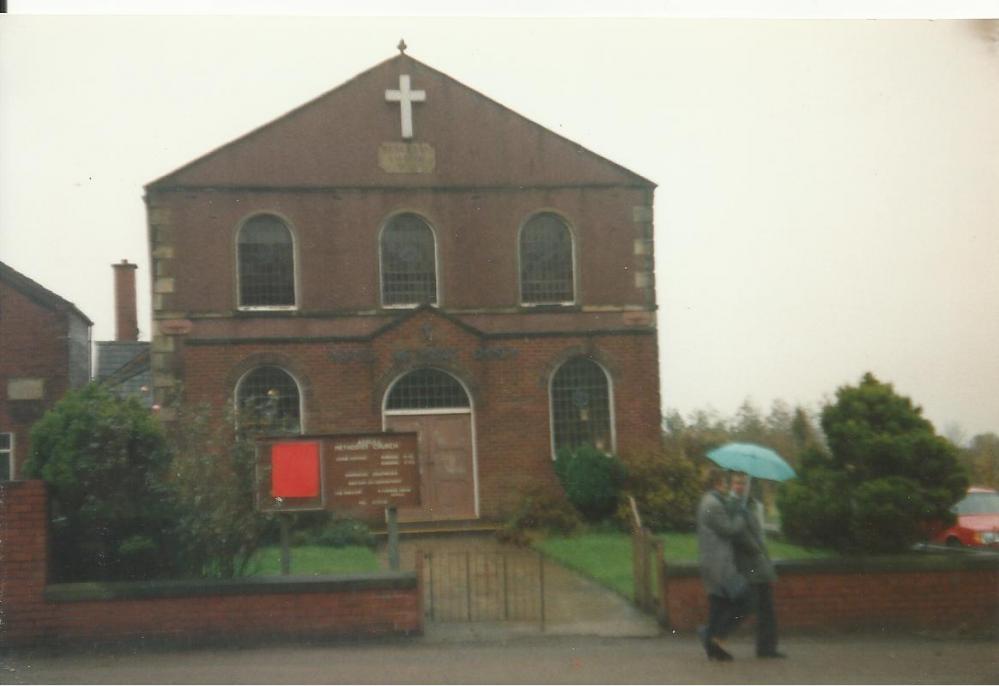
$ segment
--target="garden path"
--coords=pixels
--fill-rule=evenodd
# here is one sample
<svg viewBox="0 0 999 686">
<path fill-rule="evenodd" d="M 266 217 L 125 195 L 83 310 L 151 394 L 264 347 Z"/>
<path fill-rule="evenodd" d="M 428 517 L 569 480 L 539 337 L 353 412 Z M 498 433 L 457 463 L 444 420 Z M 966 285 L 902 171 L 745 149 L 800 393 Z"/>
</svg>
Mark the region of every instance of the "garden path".
<svg viewBox="0 0 999 686">
<path fill-rule="evenodd" d="M 544 562 L 544 601 L 545 617 L 544 628 L 537 622 L 487 621 L 463 622 L 427 622 L 427 634 L 433 636 L 500 638 L 512 635 L 540 633 L 551 635 L 587 635 L 607 637 L 651 637 L 661 635 L 661 630 L 654 618 L 639 611 L 630 600 L 547 558 Z M 400 539 L 400 565 L 405 570 L 415 570 L 417 551 L 440 554 L 458 551 L 475 553 L 525 555 L 525 549 L 502 543 L 489 533 L 468 534 L 403 534 Z M 387 568 L 385 545 L 378 550 L 383 562 Z M 481 592 L 473 585 L 472 592 Z"/>
</svg>

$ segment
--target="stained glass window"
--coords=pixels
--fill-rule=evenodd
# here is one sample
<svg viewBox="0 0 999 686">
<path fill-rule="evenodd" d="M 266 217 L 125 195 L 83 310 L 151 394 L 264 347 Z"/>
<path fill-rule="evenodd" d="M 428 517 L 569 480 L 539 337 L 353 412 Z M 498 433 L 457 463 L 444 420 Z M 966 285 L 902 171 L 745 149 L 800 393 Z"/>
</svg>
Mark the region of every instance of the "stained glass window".
<svg viewBox="0 0 999 686">
<path fill-rule="evenodd" d="M 572 236 L 568 227 L 560 217 L 551 213 L 540 213 L 531 218 L 523 228 L 520 238 L 521 297 L 524 304 L 569 303 L 574 301 L 573 253 Z"/>
<path fill-rule="evenodd" d="M 556 372 L 552 381 L 551 402 L 553 417 L 554 445 L 556 452 L 563 448 L 575 448 L 587 444 L 608 452 L 612 451 L 610 400 L 608 377 L 600 366 L 586 357 L 574 357 L 562 365 Z"/>
<path fill-rule="evenodd" d="M 382 298 L 385 305 L 402 305 L 435 304 L 437 300 L 437 288 L 435 242 L 433 231 L 423 219 L 414 214 L 401 214 L 392 218 L 382 234 L 381 243 Z"/>
<path fill-rule="evenodd" d="M 240 307 L 286 307 L 295 305 L 294 269 L 293 246 L 291 232 L 282 220 L 272 215 L 259 215 L 247 221 L 239 232 L 238 249 Z"/>
</svg>

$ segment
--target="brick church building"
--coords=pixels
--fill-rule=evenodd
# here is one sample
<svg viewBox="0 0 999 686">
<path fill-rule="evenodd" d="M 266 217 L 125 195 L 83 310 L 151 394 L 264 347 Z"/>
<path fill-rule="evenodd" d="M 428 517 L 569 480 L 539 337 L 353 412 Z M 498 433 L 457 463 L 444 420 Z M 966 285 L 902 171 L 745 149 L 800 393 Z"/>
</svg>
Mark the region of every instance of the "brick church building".
<svg viewBox="0 0 999 686">
<path fill-rule="evenodd" d="M 307 434 L 418 431 L 422 507 L 400 514 L 409 521 L 494 521 L 509 513 L 527 487 L 556 483 L 552 462 L 557 449 L 588 443 L 615 454 L 648 449 L 659 441 L 660 414 L 653 259 L 653 183 L 585 149 L 405 54 L 401 53 L 277 119 L 147 185 L 145 195 L 153 276 L 153 384 L 159 404 L 180 388 L 186 403 L 233 407 L 265 417 L 271 430 Z"/>
</svg>

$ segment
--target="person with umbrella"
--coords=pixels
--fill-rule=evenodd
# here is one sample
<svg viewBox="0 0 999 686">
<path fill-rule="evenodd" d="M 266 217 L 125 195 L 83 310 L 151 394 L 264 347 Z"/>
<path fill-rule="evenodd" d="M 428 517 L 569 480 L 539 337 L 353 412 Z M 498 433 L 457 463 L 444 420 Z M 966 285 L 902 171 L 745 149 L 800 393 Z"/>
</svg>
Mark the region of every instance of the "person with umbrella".
<svg viewBox="0 0 999 686">
<path fill-rule="evenodd" d="M 746 520 L 740 516 L 735 516 L 729 505 L 726 493 L 727 481 L 726 473 L 720 469 L 714 469 L 709 476 L 709 489 L 699 503 L 696 520 L 697 524 L 698 556 L 701 575 L 708 596 L 709 612 L 707 625 L 699 629 L 698 633 L 709 659 L 725 661 L 734 659 L 721 643 L 737 626 L 749 610 L 749 592 L 748 581 L 736 570 L 733 539 L 746 529 Z"/>
<path fill-rule="evenodd" d="M 753 444 L 729 443 L 706 453 L 708 458 L 720 467 L 737 472 L 732 481 L 731 514 L 744 524 L 733 537 L 733 551 L 736 568 L 742 578 L 747 579 L 751 588 L 747 595 L 751 600 L 749 607 L 742 606 L 743 615 L 732 620 L 736 625 L 751 608 L 757 610 L 756 651 L 759 658 L 782 658 L 787 656 L 777 650 L 777 632 L 776 617 L 773 607 L 773 584 L 776 580 L 776 571 L 765 546 L 760 523 L 748 508 L 748 495 L 749 477 L 778 481 L 784 481 L 796 476 L 794 471 L 774 450 Z"/>
<path fill-rule="evenodd" d="M 758 658 L 786 658 L 785 654 L 777 650 L 777 625 L 773 602 L 773 584 L 777 579 L 776 570 L 770 558 L 763 538 L 761 524 L 752 511 L 753 500 L 748 497 L 748 476 L 743 473 L 735 473 L 731 479 L 732 505 L 736 515 L 746 522 L 745 528 L 733 539 L 736 569 L 748 580 L 751 589 L 752 609 L 756 614 L 756 654 Z"/>
</svg>

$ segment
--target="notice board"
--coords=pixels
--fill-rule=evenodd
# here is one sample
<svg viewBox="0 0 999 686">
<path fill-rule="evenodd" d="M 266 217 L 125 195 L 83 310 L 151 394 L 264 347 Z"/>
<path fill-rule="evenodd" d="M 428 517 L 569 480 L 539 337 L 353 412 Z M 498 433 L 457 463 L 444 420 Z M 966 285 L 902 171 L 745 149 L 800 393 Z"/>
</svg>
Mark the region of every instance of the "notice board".
<svg viewBox="0 0 999 686">
<path fill-rule="evenodd" d="M 329 510 L 348 516 L 365 519 L 382 519 L 386 507 L 418 507 L 420 503 L 420 478 L 417 433 L 380 433 L 260 438 L 257 443 L 258 509 L 269 512 L 290 511 Z"/>
</svg>

